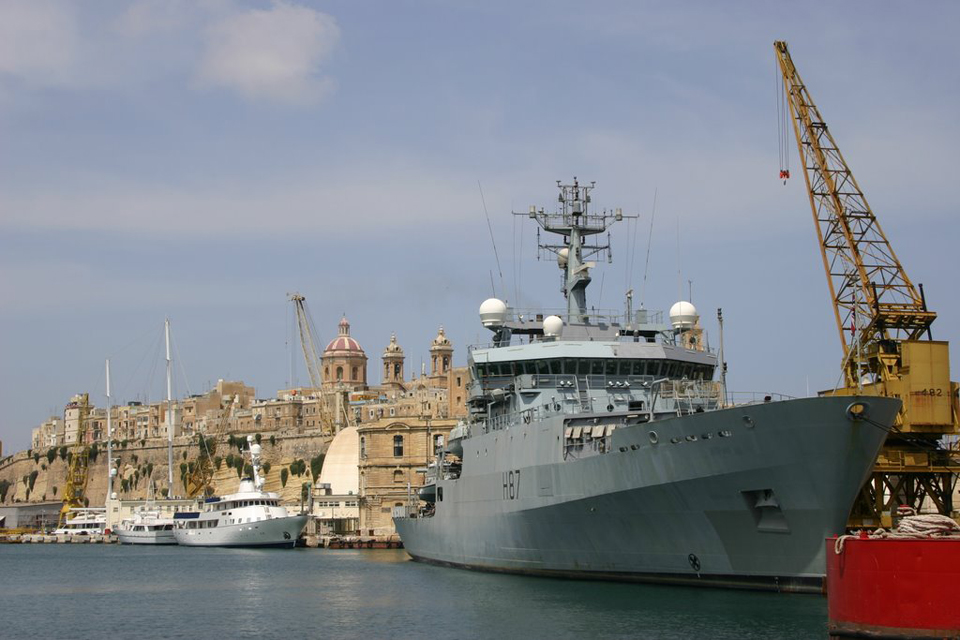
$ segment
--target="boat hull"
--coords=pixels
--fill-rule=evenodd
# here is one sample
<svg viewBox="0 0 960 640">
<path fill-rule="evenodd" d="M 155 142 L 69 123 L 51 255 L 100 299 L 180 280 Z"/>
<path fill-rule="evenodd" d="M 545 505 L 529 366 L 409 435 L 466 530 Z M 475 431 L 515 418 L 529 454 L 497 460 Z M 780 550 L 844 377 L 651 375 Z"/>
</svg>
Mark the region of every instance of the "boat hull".
<svg viewBox="0 0 960 640">
<path fill-rule="evenodd" d="M 439 481 L 435 515 L 394 519 L 408 554 L 415 560 L 481 570 L 573 578 L 660 582 L 820 593 L 825 572 L 824 538 L 844 531 L 848 512 L 874 460 L 901 403 L 887 398 L 823 397 L 736 407 L 616 428 L 606 453 L 580 459 L 564 459 L 562 416 L 464 439 L 464 473 L 458 479 Z M 854 402 L 867 403 L 871 422 L 851 419 L 846 410 Z"/>
<path fill-rule="evenodd" d="M 177 541 L 172 530 L 160 531 L 130 531 L 119 529 L 113 531 L 117 536 L 118 540 L 121 544 L 144 545 L 176 545 Z"/>
<path fill-rule="evenodd" d="M 195 529 L 178 528 L 173 531 L 177 543 L 184 546 L 241 547 L 293 547 L 306 524 L 308 515 L 298 515 L 237 524 Z"/>
</svg>

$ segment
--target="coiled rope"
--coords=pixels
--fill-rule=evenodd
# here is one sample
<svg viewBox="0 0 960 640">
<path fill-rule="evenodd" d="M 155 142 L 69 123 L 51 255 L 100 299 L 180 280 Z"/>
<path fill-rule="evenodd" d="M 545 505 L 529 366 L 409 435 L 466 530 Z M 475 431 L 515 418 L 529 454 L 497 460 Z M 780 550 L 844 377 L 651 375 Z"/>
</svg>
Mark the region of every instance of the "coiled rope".
<svg viewBox="0 0 960 640">
<path fill-rule="evenodd" d="M 879 528 L 871 532 L 862 531 L 857 534 L 840 535 L 835 542 L 835 554 L 842 554 L 845 540 L 852 538 L 881 539 L 954 538 L 960 540 L 960 525 L 950 517 L 938 514 L 928 514 L 916 515 L 913 509 L 909 507 L 900 507 L 897 513 L 903 515 L 896 529 L 891 531 Z"/>
</svg>

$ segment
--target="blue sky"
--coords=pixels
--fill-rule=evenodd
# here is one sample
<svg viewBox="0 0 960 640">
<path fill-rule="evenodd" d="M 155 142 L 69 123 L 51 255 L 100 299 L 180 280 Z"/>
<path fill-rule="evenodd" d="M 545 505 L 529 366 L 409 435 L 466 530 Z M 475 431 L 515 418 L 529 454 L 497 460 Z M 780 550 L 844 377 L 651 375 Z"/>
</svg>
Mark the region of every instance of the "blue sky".
<svg viewBox="0 0 960 640">
<path fill-rule="evenodd" d="M 370 378 L 379 381 L 379 356 L 395 331 L 415 372 L 441 323 L 455 344 L 457 364 L 466 362 L 466 345 L 487 340 L 475 313 L 490 291 L 522 305 L 562 306 L 555 265 L 536 261 L 535 228 L 515 222 L 509 211 L 554 204 L 556 179 L 596 180 L 595 205 L 640 214 L 639 230 L 623 225 L 613 239 L 614 263 L 597 268 L 587 299 L 596 306 L 620 307 L 626 288 L 640 289 L 654 192 L 658 196 L 645 304 L 666 310 L 688 286 L 716 345 L 715 308 L 723 306 L 731 389 L 801 394 L 837 384 L 841 352 L 796 152 L 791 145 L 792 181 L 778 181 L 774 39 L 783 39 L 911 279 L 924 283 L 930 307 L 940 313 L 933 335 L 956 343 L 959 308 L 954 291 L 958 237 L 956 177 L 960 5 L 954 3 L 470 2 L 263 2 L 226 0 L 103 2 L 0 0 L 0 436 L 6 452 L 29 446 L 29 431 L 81 390 L 103 403 L 103 360 L 111 357 L 117 400 L 163 396 L 155 349 L 164 316 L 170 316 L 179 354 L 177 392 L 202 392 L 218 378 L 244 379 L 266 398 L 290 382 L 288 291 L 304 293 L 325 344 L 343 312 L 371 360 Z M 501 286 L 477 182 L 488 208 L 504 275 Z"/>
</svg>

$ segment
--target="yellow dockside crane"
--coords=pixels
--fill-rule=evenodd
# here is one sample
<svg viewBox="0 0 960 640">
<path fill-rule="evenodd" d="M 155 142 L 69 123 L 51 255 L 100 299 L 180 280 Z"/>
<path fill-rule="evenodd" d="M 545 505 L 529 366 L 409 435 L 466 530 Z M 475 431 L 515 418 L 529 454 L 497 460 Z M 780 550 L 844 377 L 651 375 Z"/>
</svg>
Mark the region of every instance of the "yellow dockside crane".
<svg viewBox="0 0 960 640">
<path fill-rule="evenodd" d="M 203 433 L 199 434 L 200 452 L 185 480 L 184 485 L 186 493 L 189 498 L 206 497 L 213 494 L 212 480 L 215 473 L 214 460 L 219 448 L 219 442 L 226 433 L 229 421 L 239 397 L 235 395 L 230 405 L 222 404 L 219 419 L 211 435 L 207 436 Z"/>
<path fill-rule="evenodd" d="M 928 309 L 922 287 L 915 287 L 902 267 L 794 65 L 785 42 L 777 41 L 774 45 L 799 152 L 843 350 L 844 387 L 825 394 L 871 394 L 900 398 L 904 405 L 877 459 L 872 475 L 858 497 L 848 523 L 850 527 L 889 526 L 890 513 L 903 503 L 919 510 L 925 499 L 929 499 L 941 514 L 953 515 L 952 496 L 960 470 L 960 451 L 941 442 L 945 435 L 958 435 L 958 385 L 950 380 L 948 342 L 932 340 L 931 326 L 937 315 Z M 789 170 L 781 166 L 781 179 L 789 178 Z"/>
<path fill-rule="evenodd" d="M 76 439 L 71 450 L 65 487 L 63 494 L 63 502 L 59 516 L 58 528 L 62 528 L 70 516 L 70 509 L 85 507 L 84 501 L 87 482 L 89 462 L 89 449 L 85 443 L 90 411 L 89 395 L 85 393 L 76 396 L 68 409 L 75 409 L 77 413 L 77 424 Z"/>
</svg>

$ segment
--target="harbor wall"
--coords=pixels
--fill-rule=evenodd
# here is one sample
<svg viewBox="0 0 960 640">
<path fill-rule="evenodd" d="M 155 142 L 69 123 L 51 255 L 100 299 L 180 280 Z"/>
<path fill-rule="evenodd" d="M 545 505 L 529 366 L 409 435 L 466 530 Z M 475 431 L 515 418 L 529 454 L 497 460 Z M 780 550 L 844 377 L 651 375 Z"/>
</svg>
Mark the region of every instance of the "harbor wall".
<svg viewBox="0 0 960 640">
<path fill-rule="evenodd" d="M 0 505 L 47 502 L 62 500 L 68 469 L 68 453 L 73 447 L 67 446 L 64 450 L 60 447 L 21 451 L 0 462 Z M 326 451 L 332 437 L 313 433 L 265 432 L 260 433 L 264 462 L 269 463 L 265 489 L 279 493 L 283 502 L 299 502 L 302 483 L 316 481 L 311 472 L 311 459 Z M 166 439 L 154 438 L 141 441 L 128 441 L 125 447 L 115 446 L 113 456 L 117 463 L 118 474 L 114 482 L 114 490 L 121 499 L 143 499 L 148 498 L 152 479 L 159 497 L 168 482 L 168 462 Z M 90 506 L 103 506 L 107 492 L 107 452 L 100 444 L 95 459 L 90 460 L 86 493 Z M 173 496 L 185 495 L 180 465 L 195 461 L 200 450 L 195 437 L 175 438 L 173 449 Z M 224 438 L 218 446 L 217 454 L 222 460 L 213 480 L 216 494 L 236 490 L 239 475 L 236 468 L 227 467 L 227 455 L 239 456 L 238 447 L 229 446 Z M 281 477 L 284 468 L 288 479 L 284 487 Z M 295 464 L 299 460 L 305 461 L 303 465 Z"/>
</svg>

